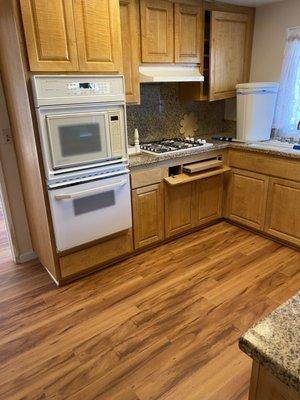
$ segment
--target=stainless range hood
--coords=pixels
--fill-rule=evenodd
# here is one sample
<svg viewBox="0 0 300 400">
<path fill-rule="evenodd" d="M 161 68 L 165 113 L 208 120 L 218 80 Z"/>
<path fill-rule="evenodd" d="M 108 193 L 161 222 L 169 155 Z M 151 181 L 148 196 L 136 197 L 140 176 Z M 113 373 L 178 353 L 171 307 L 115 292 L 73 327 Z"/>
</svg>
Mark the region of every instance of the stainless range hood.
<svg viewBox="0 0 300 400">
<path fill-rule="evenodd" d="M 200 82 L 204 81 L 204 77 L 200 72 L 199 67 L 195 66 L 169 65 L 148 64 L 150 65 L 142 65 L 139 67 L 140 79 L 141 83 L 170 82 Z"/>
</svg>

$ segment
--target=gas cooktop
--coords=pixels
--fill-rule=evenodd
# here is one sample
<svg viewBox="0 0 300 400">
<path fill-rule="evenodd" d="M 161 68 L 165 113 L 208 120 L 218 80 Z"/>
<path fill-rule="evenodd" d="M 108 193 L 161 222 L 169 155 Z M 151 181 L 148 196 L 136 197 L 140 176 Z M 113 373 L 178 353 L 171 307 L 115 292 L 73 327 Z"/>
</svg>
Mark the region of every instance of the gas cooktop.
<svg viewBox="0 0 300 400">
<path fill-rule="evenodd" d="M 150 143 L 144 143 L 140 145 L 141 150 L 144 152 L 153 154 L 154 153 L 158 155 L 162 155 L 166 153 L 175 152 L 180 152 L 190 150 L 197 148 L 210 147 L 214 145 L 211 143 L 206 143 L 206 141 L 202 139 L 187 138 L 183 139 L 179 138 L 175 138 L 173 139 L 167 139 L 158 141 L 154 141 Z"/>
</svg>

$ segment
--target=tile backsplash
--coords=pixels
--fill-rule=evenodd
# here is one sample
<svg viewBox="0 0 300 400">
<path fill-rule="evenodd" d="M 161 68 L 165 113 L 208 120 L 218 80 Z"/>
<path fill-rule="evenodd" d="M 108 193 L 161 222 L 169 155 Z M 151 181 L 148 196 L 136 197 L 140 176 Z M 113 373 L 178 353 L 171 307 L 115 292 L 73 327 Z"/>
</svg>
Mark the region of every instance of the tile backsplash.
<svg viewBox="0 0 300 400">
<path fill-rule="evenodd" d="M 216 134 L 220 134 L 225 128 L 224 121 L 225 101 L 207 102 L 187 102 L 179 100 L 178 89 L 178 83 L 161 83 L 157 84 L 141 84 L 141 105 L 131 105 L 127 106 L 127 117 L 129 144 L 133 144 L 134 140 L 134 129 L 138 127 L 140 138 L 140 142 L 147 142 L 164 138 L 179 137 L 183 136 L 180 132 L 180 122 L 184 115 L 192 112 L 196 115 L 198 122 L 198 128 L 194 135 L 195 137 L 199 137 L 207 139 Z"/>
</svg>

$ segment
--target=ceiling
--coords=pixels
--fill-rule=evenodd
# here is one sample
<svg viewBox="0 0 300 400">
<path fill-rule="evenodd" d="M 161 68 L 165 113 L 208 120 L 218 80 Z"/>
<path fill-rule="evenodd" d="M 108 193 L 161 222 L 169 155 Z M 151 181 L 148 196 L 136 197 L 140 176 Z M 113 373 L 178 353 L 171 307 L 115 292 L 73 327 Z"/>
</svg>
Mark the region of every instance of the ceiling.
<svg viewBox="0 0 300 400">
<path fill-rule="evenodd" d="M 221 0 L 224 2 L 233 4 L 246 6 L 250 6 L 254 7 L 263 5 L 268 4 L 275 3 L 281 1 L 285 1 L 283 0 Z"/>
</svg>

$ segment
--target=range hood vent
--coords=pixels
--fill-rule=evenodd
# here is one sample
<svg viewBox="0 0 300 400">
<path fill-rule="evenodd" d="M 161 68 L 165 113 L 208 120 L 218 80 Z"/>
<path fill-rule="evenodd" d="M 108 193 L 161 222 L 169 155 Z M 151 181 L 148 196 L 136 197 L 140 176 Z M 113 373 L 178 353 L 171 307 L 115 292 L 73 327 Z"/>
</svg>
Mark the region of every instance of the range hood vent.
<svg viewBox="0 0 300 400">
<path fill-rule="evenodd" d="M 189 66 L 167 65 L 158 65 L 152 64 L 150 65 L 142 65 L 139 67 L 140 79 L 141 83 L 170 82 L 200 82 L 204 81 L 204 77 L 200 72 L 199 67 L 195 66 Z"/>
</svg>

